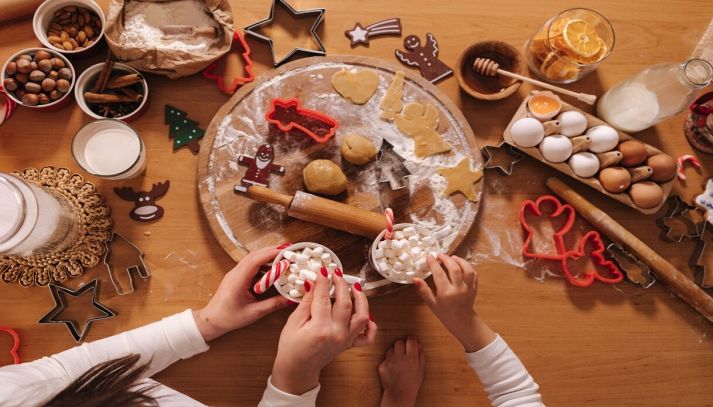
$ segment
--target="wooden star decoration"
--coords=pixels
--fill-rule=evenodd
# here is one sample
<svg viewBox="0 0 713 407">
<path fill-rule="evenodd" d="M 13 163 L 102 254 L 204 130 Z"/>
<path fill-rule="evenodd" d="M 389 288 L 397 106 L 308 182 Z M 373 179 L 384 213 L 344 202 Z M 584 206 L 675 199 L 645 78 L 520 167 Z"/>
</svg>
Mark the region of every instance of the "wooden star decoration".
<svg viewBox="0 0 713 407">
<path fill-rule="evenodd" d="M 460 192 L 469 200 L 476 203 L 479 199 L 475 190 L 474 184 L 480 181 L 483 175 L 483 171 L 479 169 L 472 170 L 471 160 L 468 158 L 464 158 L 454 167 L 442 167 L 436 168 L 439 174 L 446 178 L 447 182 L 447 186 L 444 190 L 443 195 L 448 196 L 456 192 Z"/>
</svg>

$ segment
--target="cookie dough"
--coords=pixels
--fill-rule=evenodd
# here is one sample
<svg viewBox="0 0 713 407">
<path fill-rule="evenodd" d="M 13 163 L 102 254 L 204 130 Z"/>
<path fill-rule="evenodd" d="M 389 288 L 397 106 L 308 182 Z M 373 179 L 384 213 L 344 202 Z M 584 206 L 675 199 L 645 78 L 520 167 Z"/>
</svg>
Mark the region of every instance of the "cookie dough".
<svg viewBox="0 0 713 407">
<path fill-rule="evenodd" d="M 333 74 L 331 81 L 334 88 L 341 96 L 355 104 L 363 105 L 368 102 L 376 91 L 380 81 L 379 76 L 373 70 L 363 70 L 353 71 L 343 70 Z"/>
<path fill-rule="evenodd" d="M 347 178 L 337 164 L 329 160 L 320 159 L 312 161 L 304 168 L 303 173 L 304 184 L 308 191 L 319 194 L 330 195 L 337 195 L 345 191 L 347 187 Z"/>
<path fill-rule="evenodd" d="M 403 113 L 395 117 L 395 122 L 398 128 L 405 134 L 413 139 L 414 143 L 414 153 L 417 157 L 421 158 L 450 151 L 452 146 L 443 139 L 441 135 L 437 132 L 439 112 L 435 106 L 431 104 L 410 103 L 403 109 Z"/>
<path fill-rule="evenodd" d="M 351 134 L 343 138 L 341 146 L 341 152 L 342 158 L 352 164 L 361 165 L 368 163 L 376 157 L 377 150 L 373 142 L 366 137 L 356 134 Z"/>
<path fill-rule="evenodd" d="M 478 197 L 475 189 L 474 184 L 480 181 L 483 175 L 483 170 L 471 170 L 471 160 L 468 158 L 464 158 L 454 167 L 441 167 L 437 168 L 438 173 L 445 177 L 448 182 L 443 194 L 447 196 L 459 191 L 468 199 L 473 202 L 478 202 Z"/>
<path fill-rule="evenodd" d="M 405 76 L 404 71 L 397 71 L 393 79 L 381 101 L 379 106 L 381 110 L 380 116 L 382 120 L 393 121 L 396 115 L 401 112 L 403 105 L 402 101 L 404 88 Z"/>
</svg>

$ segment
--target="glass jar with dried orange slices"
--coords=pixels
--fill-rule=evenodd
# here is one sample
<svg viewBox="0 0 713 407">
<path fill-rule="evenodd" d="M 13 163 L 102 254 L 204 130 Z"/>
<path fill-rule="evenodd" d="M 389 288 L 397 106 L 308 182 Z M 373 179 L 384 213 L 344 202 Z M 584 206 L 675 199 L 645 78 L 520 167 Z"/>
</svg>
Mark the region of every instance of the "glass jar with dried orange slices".
<svg viewBox="0 0 713 407">
<path fill-rule="evenodd" d="M 576 8 L 566 10 L 548 20 L 544 25 L 526 45 L 525 52 L 530 69 L 547 81 L 559 83 L 571 83 L 585 76 L 594 70 L 610 53 L 614 44 L 614 31 L 608 20 L 600 14 L 588 9 Z"/>
</svg>

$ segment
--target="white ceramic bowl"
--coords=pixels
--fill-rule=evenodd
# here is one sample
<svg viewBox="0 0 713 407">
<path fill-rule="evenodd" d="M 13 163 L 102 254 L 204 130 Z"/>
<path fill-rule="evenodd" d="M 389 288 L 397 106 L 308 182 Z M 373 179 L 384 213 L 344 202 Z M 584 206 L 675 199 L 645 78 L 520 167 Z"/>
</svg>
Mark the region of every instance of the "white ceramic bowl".
<svg viewBox="0 0 713 407">
<path fill-rule="evenodd" d="M 314 248 L 320 246 L 324 248 L 326 253 L 330 254 L 337 265 L 339 269 L 343 271 L 343 267 L 341 262 L 335 253 L 325 246 L 317 243 L 309 242 L 300 242 L 287 247 L 278 254 L 273 263 L 273 267 L 283 259 L 285 251 L 299 251 L 307 247 Z M 277 290 L 281 295 L 290 300 L 298 303 L 301 302 L 301 298 L 294 298 L 289 295 L 289 293 L 283 290 L 281 285 L 276 281 L 274 285 Z M 334 286 L 330 282 L 330 296 L 332 296 L 334 292 Z"/>
<path fill-rule="evenodd" d="M 378 245 L 384 238 L 386 230 L 383 230 L 374 241 L 369 252 L 369 261 L 372 267 L 376 270 L 385 278 L 393 282 L 401 284 L 413 284 L 412 280 L 404 279 L 399 279 L 393 278 L 385 269 L 384 271 L 380 270 L 377 264 L 373 261 L 374 252 L 378 247 Z M 421 236 L 432 236 L 437 243 L 437 250 L 440 254 L 442 251 L 439 240 L 427 229 L 419 225 L 407 223 L 403 223 L 394 225 L 394 231 L 398 231 L 408 227 L 413 227 L 418 231 Z M 431 276 L 431 271 L 427 269 L 427 271 L 419 276 L 417 277 L 425 279 Z"/>
<path fill-rule="evenodd" d="M 103 119 L 106 118 L 93 112 L 84 100 L 84 92 L 90 89 L 94 84 L 106 63 L 99 63 L 88 68 L 78 77 L 74 92 L 77 103 L 83 112 L 89 116 L 96 119 Z M 113 66 L 113 71 L 118 71 L 133 74 L 133 73 L 142 75 L 143 79 L 141 83 L 143 87 L 143 98 L 136 110 L 124 116 L 113 117 L 124 122 L 130 122 L 135 120 L 143 114 L 148 106 L 148 84 L 145 77 L 139 71 L 128 65 L 116 62 Z"/>
<path fill-rule="evenodd" d="M 23 54 L 28 54 L 34 56 L 35 52 L 42 50 L 47 51 L 54 57 L 58 57 L 64 62 L 66 67 L 70 69 L 72 74 L 72 79 L 69 90 L 60 98 L 48 104 L 31 106 L 23 104 L 21 100 L 15 96 L 13 91 L 5 90 L 8 98 L 9 97 L 19 105 L 29 108 L 44 111 L 52 111 L 63 107 L 71 101 L 71 95 L 73 95 L 73 88 L 77 80 L 75 69 L 69 60 L 63 55 L 53 49 L 41 48 L 30 48 L 19 51 L 8 58 L 5 62 L 0 73 L 0 83 L 4 83 L 7 76 L 6 73 L 7 66 L 10 62 L 15 60 L 19 56 Z"/>
<path fill-rule="evenodd" d="M 35 12 L 33 19 L 33 29 L 36 37 L 44 46 L 52 50 L 71 56 L 87 56 L 94 52 L 103 38 L 106 24 L 104 13 L 99 5 L 91 0 L 47 0 L 40 5 Z M 101 23 L 101 31 L 92 44 L 88 47 L 77 50 L 70 51 L 56 48 L 48 41 L 47 30 L 55 12 L 60 9 L 67 6 L 76 6 L 86 8 L 92 11 L 99 16 Z"/>
</svg>

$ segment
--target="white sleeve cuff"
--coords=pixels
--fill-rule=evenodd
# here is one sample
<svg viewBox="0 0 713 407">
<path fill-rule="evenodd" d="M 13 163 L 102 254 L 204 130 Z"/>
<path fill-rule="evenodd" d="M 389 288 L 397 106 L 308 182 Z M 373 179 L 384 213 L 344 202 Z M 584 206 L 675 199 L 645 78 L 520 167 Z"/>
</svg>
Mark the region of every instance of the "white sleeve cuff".
<svg viewBox="0 0 713 407">
<path fill-rule="evenodd" d="M 197 326 L 191 309 L 188 309 L 183 312 L 162 319 L 165 334 L 176 354 L 182 359 L 187 359 L 197 354 L 207 351 L 209 348 L 202 336 Z"/>
<path fill-rule="evenodd" d="M 272 384 L 270 375 L 267 382 L 267 387 L 258 406 L 261 407 L 315 407 L 317 396 L 321 387 L 319 384 L 314 388 L 300 395 L 296 395 L 285 392 L 277 388 Z"/>
<path fill-rule="evenodd" d="M 503 352 L 509 348 L 507 344 L 497 333 L 495 339 L 490 344 L 479 350 L 474 352 L 466 353 L 467 362 L 473 369 L 478 370 L 491 364 L 493 360 L 498 358 Z"/>
</svg>

